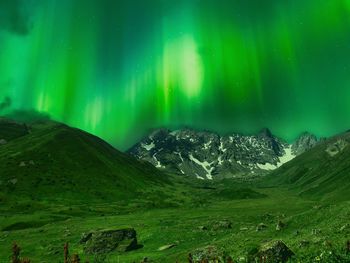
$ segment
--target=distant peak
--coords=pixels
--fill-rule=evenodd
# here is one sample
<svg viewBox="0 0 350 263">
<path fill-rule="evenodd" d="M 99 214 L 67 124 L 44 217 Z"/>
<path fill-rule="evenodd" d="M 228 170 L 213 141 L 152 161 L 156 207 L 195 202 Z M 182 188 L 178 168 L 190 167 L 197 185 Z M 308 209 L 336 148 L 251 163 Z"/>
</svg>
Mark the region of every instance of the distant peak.
<svg viewBox="0 0 350 263">
<path fill-rule="evenodd" d="M 273 137 L 273 135 L 271 131 L 267 128 L 263 128 L 259 133 L 258 135 L 261 136 L 265 137 L 269 137 L 269 138 Z"/>
<path fill-rule="evenodd" d="M 149 137 L 152 138 L 156 138 L 160 136 L 167 136 L 171 131 L 169 129 L 163 128 L 159 128 L 161 129 L 157 129 L 152 132 Z"/>
<path fill-rule="evenodd" d="M 298 136 L 296 141 L 306 139 L 310 139 L 315 141 L 319 140 L 318 139 L 315 135 L 309 132 L 304 132 L 302 133 Z"/>
</svg>

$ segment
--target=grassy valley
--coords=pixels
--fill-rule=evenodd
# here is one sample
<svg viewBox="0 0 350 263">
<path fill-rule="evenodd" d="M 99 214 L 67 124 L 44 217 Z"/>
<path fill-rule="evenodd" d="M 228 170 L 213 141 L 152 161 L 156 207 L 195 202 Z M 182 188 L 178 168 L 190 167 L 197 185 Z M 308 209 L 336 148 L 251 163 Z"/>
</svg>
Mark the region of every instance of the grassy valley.
<svg viewBox="0 0 350 263">
<path fill-rule="evenodd" d="M 345 246 L 350 234 L 348 220 L 350 216 L 350 196 L 346 187 L 348 182 L 349 147 L 343 143 L 348 139 L 346 134 L 323 143 L 283 166 L 267 177 L 244 182 L 237 180 L 205 181 L 185 177 L 163 174 L 148 163 L 142 163 L 127 155 L 118 151 L 97 137 L 61 124 L 52 122 L 36 122 L 25 126 L 3 120 L 2 123 L 11 123 L 10 128 L 0 130 L 0 139 L 4 138 L 7 142 L 0 146 L 0 262 L 10 262 L 12 242 L 17 242 L 22 249 L 21 254 L 35 262 L 63 262 L 63 245 L 68 241 L 71 253 L 78 253 L 82 262 L 142 262 L 146 256 L 149 262 L 188 262 L 188 253 L 196 254 L 197 249 L 209 246 L 217 248 L 217 255 L 223 258 L 231 256 L 235 262 L 251 262 L 262 245 L 273 240 L 282 240 L 296 255 L 290 262 L 350 262 Z M 83 233 L 99 230 L 133 228 L 137 231 L 138 249 L 126 252 L 114 252 L 96 255 L 86 254 L 81 240 Z"/>
</svg>

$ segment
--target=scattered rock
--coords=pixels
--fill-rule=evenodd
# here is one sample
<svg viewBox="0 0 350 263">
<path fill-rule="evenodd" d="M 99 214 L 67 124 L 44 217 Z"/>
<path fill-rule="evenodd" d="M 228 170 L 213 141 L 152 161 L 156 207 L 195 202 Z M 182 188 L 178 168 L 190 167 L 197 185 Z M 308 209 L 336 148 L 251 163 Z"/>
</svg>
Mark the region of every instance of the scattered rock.
<svg viewBox="0 0 350 263">
<path fill-rule="evenodd" d="M 260 223 L 256 228 L 257 233 L 259 231 L 261 231 L 267 229 L 268 226 L 265 224 L 264 223 Z"/>
<path fill-rule="evenodd" d="M 0 145 L 4 145 L 8 143 L 7 142 L 5 139 L 0 139 Z"/>
<path fill-rule="evenodd" d="M 212 263 L 218 263 L 223 262 L 222 258 L 224 253 L 216 247 L 214 246 L 208 246 L 206 247 L 197 249 L 192 253 L 190 254 L 192 258 L 192 262 L 195 263 L 205 262 Z"/>
<path fill-rule="evenodd" d="M 284 227 L 285 229 L 286 224 L 281 221 L 278 221 L 277 225 L 276 226 L 276 231 L 281 231 Z"/>
<path fill-rule="evenodd" d="M 247 227 L 242 227 L 241 226 L 240 231 L 248 231 L 250 229 Z"/>
<path fill-rule="evenodd" d="M 92 232 L 87 232 L 89 233 L 82 233 L 81 238 L 79 242 L 79 244 L 85 244 L 90 238 L 91 240 L 92 234 Z"/>
<path fill-rule="evenodd" d="M 205 231 L 209 229 L 205 226 L 199 226 L 198 229 L 202 231 Z"/>
<path fill-rule="evenodd" d="M 212 227 L 213 230 L 220 230 L 231 229 L 232 227 L 232 223 L 228 220 L 219 220 L 221 221 L 214 222 L 213 226 Z"/>
<path fill-rule="evenodd" d="M 23 161 L 21 162 L 20 162 L 19 166 L 21 167 L 25 167 L 26 165 L 27 164 Z"/>
<path fill-rule="evenodd" d="M 275 221 L 275 217 L 274 215 L 269 213 L 264 213 L 266 214 L 261 215 L 261 220 L 264 222 L 273 222 Z"/>
<path fill-rule="evenodd" d="M 339 231 L 342 232 L 343 232 L 350 229 L 350 224 L 346 224 L 342 226 Z"/>
<path fill-rule="evenodd" d="M 295 255 L 286 245 L 283 241 L 279 240 L 269 242 L 261 246 L 261 247 L 258 253 L 258 257 L 263 260 L 265 260 L 263 262 L 275 263 L 286 262 L 293 256 Z"/>
<path fill-rule="evenodd" d="M 305 247 L 309 245 L 310 245 L 310 241 L 306 240 L 302 240 L 300 241 L 298 246 L 301 248 Z"/>
<path fill-rule="evenodd" d="M 167 244 L 169 245 L 160 246 L 162 247 L 158 248 L 158 251 L 162 251 L 170 249 L 176 246 L 176 244 Z"/>
<path fill-rule="evenodd" d="M 12 185 L 16 185 L 18 181 L 18 179 L 16 178 L 14 178 L 10 180 L 7 182 L 14 184 Z"/>
<path fill-rule="evenodd" d="M 90 254 L 97 254 L 108 253 L 114 251 L 124 252 L 136 249 L 139 247 L 137 243 L 136 231 L 132 228 L 127 228 L 129 229 L 109 230 L 97 231 L 89 233 L 84 235 L 80 242 L 84 243 L 85 240 L 85 245 L 84 249 L 85 253 Z"/>
</svg>

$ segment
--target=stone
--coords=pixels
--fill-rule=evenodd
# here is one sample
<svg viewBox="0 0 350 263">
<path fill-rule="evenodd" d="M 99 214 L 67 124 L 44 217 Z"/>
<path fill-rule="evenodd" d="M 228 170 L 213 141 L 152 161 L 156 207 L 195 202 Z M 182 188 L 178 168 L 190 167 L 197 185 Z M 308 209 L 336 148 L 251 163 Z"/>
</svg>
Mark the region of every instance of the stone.
<svg viewBox="0 0 350 263">
<path fill-rule="evenodd" d="M 83 235 L 80 241 L 81 243 L 85 243 L 84 251 L 88 254 L 98 254 L 109 253 L 114 251 L 123 252 L 134 250 L 138 248 L 137 237 L 136 231 L 132 228 L 128 228 L 124 229 L 112 230 L 107 230 L 97 231 L 89 233 Z"/>
<path fill-rule="evenodd" d="M 276 231 L 280 231 L 284 228 L 285 228 L 286 225 L 284 225 L 286 224 L 281 221 L 278 221 L 277 225 L 276 226 Z"/>
<path fill-rule="evenodd" d="M 206 247 L 197 249 L 192 253 L 190 254 L 192 259 L 192 262 L 195 263 L 207 262 L 208 263 L 219 263 L 224 262 L 223 259 L 223 255 L 224 255 L 223 251 L 219 250 L 217 247 L 213 246 L 208 246 Z"/>
<path fill-rule="evenodd" d="M 82 233 L 81 238 L 79 242 L 79 244 L 85 244 L 90 238 L 91 240 L 92 234 L 92 232 L 87 232 L 89 233 Z"/>
<path fill-rule="evenodd" d="M 232 227 L 232 223 L 228 220 L 222 220 L 214 222 L 213 226 L 212 227 L 213 230 L 220 230 L 231 229 Z"/>
<path fill-rule="evenodd" d="M 209 229 L 205 226 L 199 226 L 198 229 L 202 231 L 205 231 Z"/>
<path fill-rule="evenodd" d="M 259 231 L 261 231 L 267 229 L 267 225 L 263 223 L 260 223 L 256 228 L 257 233 Z"/>
<path fill-rule="evenodd" d="M 0 139 L 0 145 L 4 145 L 8 143 L 7 142 L 5 139 Z"/>
<path fill-rule="evenodd" d="M 158 248 L 158 251 L 162 251 L 170 249 L 176 246 L 176 244 L 167 244 L 169 245 L 165 245 Z"/>
<path fill-rule="evenodd" d="M 14 179 L 9 180 L 9 184 L 10 183 L 14 185 L 16 185 L 18 181 L 18 179 L 16 178 L 12 178 Z"/>
<path fill-rule="evenodd" d="M 275 240 L 277 241 L 273 241 L 263 244 L 265 245 L 262 245 L 258 253 L 258 258 L 260 258 L 260 260 L 264 260 L 261 262 L 272 263 L 278 263 L 282 262 L 283 263 L 288 261 L 291 257 L 295 255 L 287 246 L 284 242 L 280 240 Z"/>
<path fill-rule="evenodd" d="M 298 246 L 301 248 L 305 247 L 309 245 L 310 245 L 310 241 L 306 240 L 302 240 L 300 241 Z"/>
<path fill-rule="evenodd" d="M 25 167 L 26 165 L 27 164 L 23 161 L 21 162 L 20 162 L 19 166 L 21 167 Z"/>
<path fill-rule="evenodd" d="M 344 225 L 340 228 L 340 232 L 343 232 L 350 229 L 350 224 L 346 224 Z"/>
</svg>

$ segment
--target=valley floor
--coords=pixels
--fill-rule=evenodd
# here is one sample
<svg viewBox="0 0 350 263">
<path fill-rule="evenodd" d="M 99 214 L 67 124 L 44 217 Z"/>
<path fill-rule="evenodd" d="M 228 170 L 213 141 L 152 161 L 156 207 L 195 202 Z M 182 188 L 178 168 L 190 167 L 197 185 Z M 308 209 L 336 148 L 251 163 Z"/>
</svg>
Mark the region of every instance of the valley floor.
<svg viewBox="0 0 350 263">
<path fill-rule="evenodd" d="M 272 188 L 253 189 L 268 196 L 264 198 L 237 200 L 224 200 L 214 199 L 202 203 L 186 204 L 181 207 L 158 209 L 150 209 L 142 208 L 142 204 L 136 208 L 130 203 L 122 208 L 115 204 L 97 205 L 64 205 L 37 207 L 22 213 L 20 208 L 10 211 L 0 210 L 0 262 L 9 262 L 13 242 L 17 242 L 22 249 L 22 255 L 29 258 L 34 262 L 63 262 L 63 246 L 65 242 L 69 243 L 71 252 L 80 254 L 83 263 L 87 260 L 94 262 L 93 257 L 87 257 L 83 252 L 83 247 L 79 243 L 82 233 L 100 229 L 118 229 L 124 227 L 133 227 L 137 232 L 138 241 L 143 247 L 136 250 L 120 254 L 114 253 L 107 256 L 106 262 L 139 262 L 146 257 L 155 262 L 187 262 L 188 253 L 211 244 L 223 250 L 235 260 L 244 259 L 249 251 L 270 240 L 283 240 L 292 251 L 297 255 L 300 262 L 318 262 L 316 257 L 332 248 L 343 249 L 350 232 L 350 227 L 345 227 L 350 216 L 350 203 L 345 202 L 337 204 L 316 202 L 302 199 L 284 189 Z M 215 223 L 222 220 L 229 220 L 232 224 L 232 228 L 215 229 L 211 228 Z M 276 225 L 279 220 L 286 224 L 282 230 L 276 232 Z M 163 251 L 157 249 L 170 243 L 176 246 Z M 257 226 L 263 223 L 267 228 L 257 232 Z"/>
</svg>

